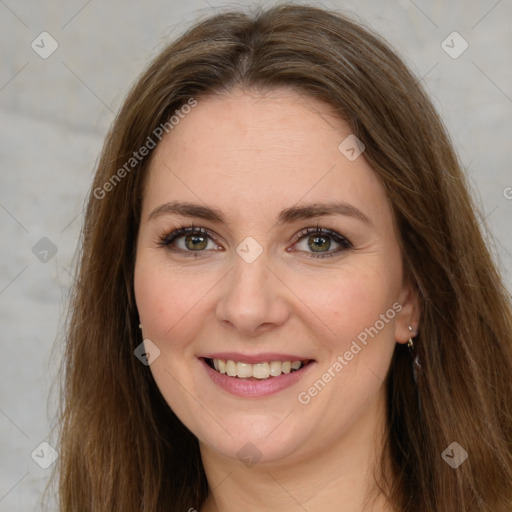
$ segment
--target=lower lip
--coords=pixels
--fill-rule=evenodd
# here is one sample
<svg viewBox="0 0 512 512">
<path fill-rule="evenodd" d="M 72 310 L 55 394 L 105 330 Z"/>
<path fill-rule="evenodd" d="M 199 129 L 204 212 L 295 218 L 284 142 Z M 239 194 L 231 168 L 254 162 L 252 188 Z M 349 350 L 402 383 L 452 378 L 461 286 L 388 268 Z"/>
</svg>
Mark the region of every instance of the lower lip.
<svg viewBox="0 0 512 512">
<path fill-rule="evenodd" d="M 272 377 L 262 380 L 248 380 L 227 376 L 216 371 L 209 366 L 204 359 L 200 359 L 200 361 L 213 382 L 225 390 L 237 396 L 259 398 L 269 396 L 296 384 L 310 369 L 315 363 L 311 362 L 307 365 L 299 370 L 286 374 L 282 374 L 277 377 Z"/>
</svg>

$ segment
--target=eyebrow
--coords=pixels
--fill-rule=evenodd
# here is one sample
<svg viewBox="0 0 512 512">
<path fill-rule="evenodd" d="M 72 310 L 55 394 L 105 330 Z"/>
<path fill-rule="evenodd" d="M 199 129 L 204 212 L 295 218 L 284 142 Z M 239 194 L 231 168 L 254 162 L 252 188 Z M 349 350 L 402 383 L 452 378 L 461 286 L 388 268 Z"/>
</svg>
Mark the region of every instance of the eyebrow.
<svg viewBox="0 0 512 512">
<path fill-rule="evenodd" d="M 350 204 L 342 202 L 320 202 L 299 206 L 295 206 L 287 208 L 281 211 L 278 216 L 277 224 L 287 224 L 292 223 L 298 220 L 303 220 L 328 215 L 340 215 L 354 218 L 370 226 L 374 226 L 369 217 L 356 207 Z M 225 217 L 221 211 L 215 208 L 194 203 L 175 201 L 171 201 L 163 204 L 152 210 L 148 217 L 148 221 L 160 216 L 172 214 L 177 214 L 186 217 L 199 218 L 216 223 L 227 224 Z"/>
</svg>

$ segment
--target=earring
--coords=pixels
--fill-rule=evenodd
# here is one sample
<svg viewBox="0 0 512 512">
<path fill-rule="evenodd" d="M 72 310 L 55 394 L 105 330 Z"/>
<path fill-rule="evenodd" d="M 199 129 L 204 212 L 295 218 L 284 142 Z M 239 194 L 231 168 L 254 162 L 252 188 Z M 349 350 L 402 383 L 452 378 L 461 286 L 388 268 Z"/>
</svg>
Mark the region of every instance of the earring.
<svg viewBox="0 0 512 512">
<path fill-rule="evenodd" d="M 414 347 L 414 343 L 413 338 L 417 336 L 417 333 L 413 330 L 412 326 L 408 326 L 411 333 L 411 335 L 408 341 L 407 345 L 412 358 L 413 358 L 413 376 L 415 383 L 417 383 L 418 375 L 421 370 L 421 366 L 418 354 L 415 354 Z"/>
<path fill-rule="evenodd" d="M 139 328 L 142 329 L 142 324 L 139 324 Z"/>
<path fill-rule="evenodd" d="M 410 329 L 411 335 L 408 341 L 407 345 L 410 351 L 412 352 L 414 348 L 413 336 L 415 336 L 414 330 L 413 330 L 412 326 L 409 325 L 408 327 L 409 331 Z"/>
</svg>

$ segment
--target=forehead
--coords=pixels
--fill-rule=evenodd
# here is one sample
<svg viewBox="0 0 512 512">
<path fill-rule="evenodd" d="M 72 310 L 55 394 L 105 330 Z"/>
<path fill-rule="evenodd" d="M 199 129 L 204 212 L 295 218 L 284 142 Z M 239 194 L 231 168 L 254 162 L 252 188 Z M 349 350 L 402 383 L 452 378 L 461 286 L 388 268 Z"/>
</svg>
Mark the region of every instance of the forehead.
<svg viewBox="0 0 512 512">
<path fill-rule="evenodd" d="M 334 114 L 330 106 L 314 98 L 289 90 L 274 90 L 264 94 L 237 90 L 225 95 L 199 98 L 198 103 L 164 138 L 156 149 L 149 167 L 143 209 L 176 198 L 228 207 L 233 215 L 244 215 L 244 210 L 267 214 L 273 204 L 280 207 L 301 202 L 349 200 L 360 207 L 373 201 L 375 209 L 387 206 L 382 185 L 362 155 L 351 162 L 339 149 L 339 144 L 352 134 L 351 126 Z"/>
</svg>

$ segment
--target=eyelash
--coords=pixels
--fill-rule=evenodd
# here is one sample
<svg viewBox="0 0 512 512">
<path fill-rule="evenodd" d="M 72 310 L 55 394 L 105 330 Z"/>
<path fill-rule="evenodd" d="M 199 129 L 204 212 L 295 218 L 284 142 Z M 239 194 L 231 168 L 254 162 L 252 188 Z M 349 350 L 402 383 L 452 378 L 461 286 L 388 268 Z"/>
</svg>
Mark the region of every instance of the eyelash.
<svg viewBox="0 0 512 512">
<path fill-rule="evenodd" d="M 182 236 L 189 234 L 200 234 L 205 235 L 215 242 L 217 242 L 216 237 L 206 228 L 192 226 L 179 226 L 170 232 L 164 232 L 158 237 L 157 244 L 161 247 L 165 247 L 174 252 L 181 252 L 189 256 L 197 257 L 201 251 L 183 251 L 185 250 L 170 247 L 172 243 Z M 294 245 L 299 242 L 308 235 L 310 236 L 314 234 L 322 236 L 328 236 L 341 246 L 341 247 L 334 251 L 326 253 L 307 253 L 314 258 L 320 258 L 331 257 L 347 249 L 353 248 L 353 244 L 344 236 L 329 229 L 321 227 L 317 224 L 317 227 L 309 227 L 302 230 L 295 238 Z"/>
</svg>

